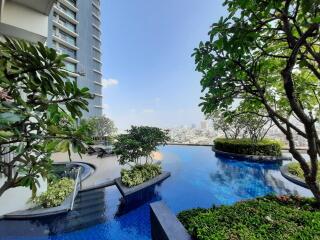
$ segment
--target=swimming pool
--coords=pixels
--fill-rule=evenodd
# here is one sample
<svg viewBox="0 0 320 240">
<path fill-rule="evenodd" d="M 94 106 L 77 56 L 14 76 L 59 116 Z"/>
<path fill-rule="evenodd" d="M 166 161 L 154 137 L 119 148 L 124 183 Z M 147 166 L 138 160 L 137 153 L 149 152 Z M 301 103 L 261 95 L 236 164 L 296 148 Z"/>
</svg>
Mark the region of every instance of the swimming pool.
<svg viewBox="0 0 320 240">
<path fill-rule="evenodd" d="M 274 193 L 279 194 L 299 193 L 304 196 L 311 196 L 308 190 L 295 185 L 291 183 L 282 177 L 279 171 L 280 164 L 265 164 L 244 162 L 236 161 L 221 157 L 216 157 L 210 147 L 172 146 L 167 146 L 160 149 L 163 170 L 171 172 L 171 177 L 165 180 L 161 185 L 156 187 L 155 193 L 148 202 L 124 214 L 119 214 L 120 210 L 119 206 L 121 195 L 117 188 L 113 186 L 105 189 L 105 206 L 103 214 L 106 220 L 102 223 L 89 228 L 69 233 L 65 233 L 52 236 L 32 236 L 26 237 L 27 233 L 23 237 L 11 236 L 13 237 L 3 236 L 6 229 L 4 225 L 0 228 L 1 240 L 13 239 L 42 240 L 48 239 L 53 240 L 86 240 L 90 239 L 101 240 L 131 240 L 135 239 L 140 240 L 147 240 L 151 239 L 151 232 L 149 218 L 149 203 L 154 201 L 163 200 L 172 211 L 176 213 L 186 209 L 201 207 L 211 207 L 213 204 L 218 205 L 228 205 L 243 200 Z M 29 231 L 27 229 L 40 227 L 39 221 L 28 225 L 24 231 Z M 17 236 L 19 231 L 17 228 Z"/>
</svg>

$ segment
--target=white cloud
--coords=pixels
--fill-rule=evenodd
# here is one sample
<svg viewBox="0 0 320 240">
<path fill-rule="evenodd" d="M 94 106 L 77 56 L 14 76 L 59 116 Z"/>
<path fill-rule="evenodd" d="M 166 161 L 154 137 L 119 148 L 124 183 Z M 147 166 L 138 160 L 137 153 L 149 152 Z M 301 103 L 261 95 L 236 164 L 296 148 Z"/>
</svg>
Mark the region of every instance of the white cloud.
<svg viewBox="0 0 320 240">
<path fill-rule="evenodd" d="M 104 88 L 107 88 L 118 85 L 119 83 L 119 81 L 115 79 L 110 78 L 108 79 L 104 79 L 102 80 L 102 84 Z"/>
<path fill-rule="evenodd" d="M 146 113 L 154 113 L 156 111 L 153 109 L 144 109 L 143 112 Z"/>
</svg>

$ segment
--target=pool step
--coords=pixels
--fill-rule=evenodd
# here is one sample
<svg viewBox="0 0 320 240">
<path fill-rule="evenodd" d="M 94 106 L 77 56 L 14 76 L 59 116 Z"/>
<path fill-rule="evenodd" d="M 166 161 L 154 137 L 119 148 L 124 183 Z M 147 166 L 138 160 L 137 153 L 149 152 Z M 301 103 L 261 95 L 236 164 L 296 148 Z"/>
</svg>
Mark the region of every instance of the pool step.
<svg viewBox="0 0 320 240">
<path fill-rule="evenodd" d="M 105 194 L 104 189 L 95 190 L 84 192 L 79 192 L 75 201 L 73 210 L 67 214 L 65 221 L 64 232 L 69 232 L 89 227 L 106 221 L 105 210 L 106 206 L 105 199 Z"/>
</svg>

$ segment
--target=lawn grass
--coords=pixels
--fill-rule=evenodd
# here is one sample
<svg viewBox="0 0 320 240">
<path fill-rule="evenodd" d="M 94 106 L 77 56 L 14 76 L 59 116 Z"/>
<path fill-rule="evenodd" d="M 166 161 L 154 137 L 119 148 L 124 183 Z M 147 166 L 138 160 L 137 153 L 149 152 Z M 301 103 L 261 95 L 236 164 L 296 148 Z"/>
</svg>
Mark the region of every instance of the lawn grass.
<svg viewBox="0 0 320 240">
<path fill-rule="evenodd" d="M 302 179 L 304 179 L 304 175 L 303 171 L 300 166 L 301 165 L 297 162 L 292 162 L 294 163 L 289 163 L 288 165 L 288 169 L 289 173 L 290 173 Z M 318 167 L 319 165 L 318 169 L 317 176 L 317 182 L 319 182 L 320 184 L 320 164 L 318 161 Z"/>
<path fill-rule="evenodd" d="M 268 197 L 237 203 L 232 206 L 223 206 L 215 208 L 205 209 L 197 209 L 181 212 L 178 216 L 179 219 L 194 239 L 202 240 L 206 239 L 223 240 L 291 240 L 297 239 L 312 240 L 320 240 L 320 209 L 316 208 L 314 200 L 310 199 L 301 199 L 297 197 L 287 197 L 289 196 L 278 197 L 270 196 Z"/>
</svg>

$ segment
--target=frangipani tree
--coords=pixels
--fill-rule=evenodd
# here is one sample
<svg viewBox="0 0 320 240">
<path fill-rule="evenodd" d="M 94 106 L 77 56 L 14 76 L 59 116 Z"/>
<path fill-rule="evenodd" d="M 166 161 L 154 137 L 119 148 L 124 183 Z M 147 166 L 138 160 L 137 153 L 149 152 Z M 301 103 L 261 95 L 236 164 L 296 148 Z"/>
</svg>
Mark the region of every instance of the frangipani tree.
<svg viewBox="0 0 320 240">
<path fill-rule="evenodd" d="M 201 84 L 205 93 L 201 105 L 204 113 L 211 114 L 216 111 L 230 110 L 235 97 L 242 99 L 237 110 L 253 114 L 261 109 L 265 110 L 274 123 L 285 135 L 289 143 L 290 152 L 300 164 L 305 176 L 305 180 L 316 199 L 320 204 L 320 190 L 316 180 L 320 150 L 320 139 L 315 125 L 319 122 L 320 64 L 320 0 L 315 0 L 227 0 L 223 3 L 228 9 L 230 15 L 213 24 L 209 34 L 210 38 L 206 43 L 201 42 L 194 54 L 197 66 L 197 70 L 203 74 Z M 308 150 L 308 160 L 297 150 L 294 137 L 297 133 L 305 139 Z M 301 128 L 297 122 L 301 124 Z"/>
<path fill-rule="evenodd" d="M 150 160 L 152 152 L 156 151 L 158 146 L 165 145 L 169 139 L 167 130 L 163 130 L 159 128 L 154 127 L 142 126 L 132 126 L 130 130 L 127 130 L 127 134 L 122 134 L 117 136 L 117 140 L 114 145 L 114 151 L 119 158 L 119 162 L 121 165 L 130 164 L 142 164 L 143 158 L 147 164 L 149 158 Z"/>
<path fill-rule="evenodd" d="M 68 81 L 68 71 L 64 69 L 64 61 L 67 55 L 58 55 L 54 49 L 48 48 L 39 43 L 35 45 L 22 41 L 6 39 L 4 42 L 0 42 L 0 164 L 0 172 L 6 178 L 0 189 L 0 196 L 8 189 L 21 186 L 30 187 L 35 192 L 37 188 L 39 176 L 46 177 L 50 170 L 51 164 L 51 153 L 55 151 L 66 151 L 70 154 L 70 149 L 79 153 L 84 152 L 85 148 L 82 141 L 86 135 L 86 128 L 77 128 L 76 119 L 82 117 L 82 111 L 87 111 L 88 99 L 92 98 L 88 88 L 79 88 L 76 81 Z"/>
</svg>

